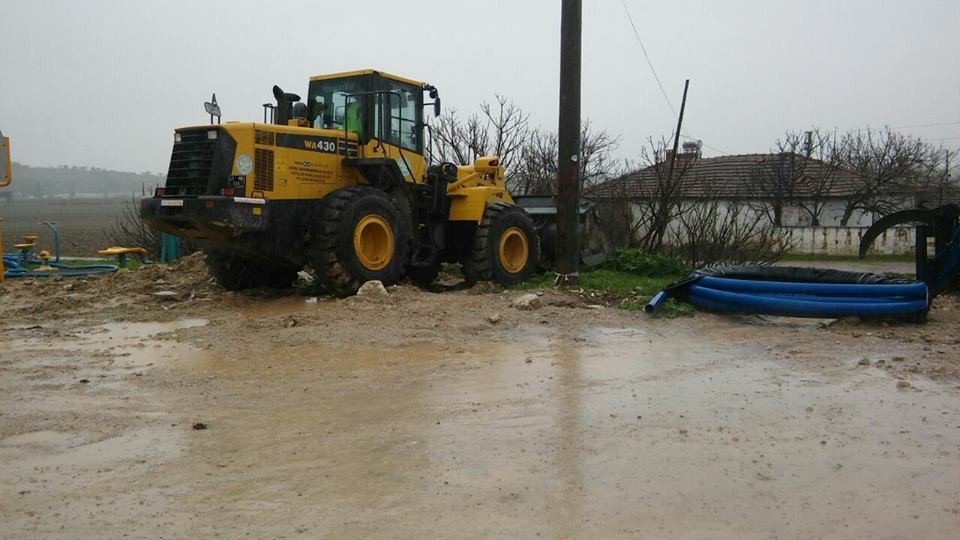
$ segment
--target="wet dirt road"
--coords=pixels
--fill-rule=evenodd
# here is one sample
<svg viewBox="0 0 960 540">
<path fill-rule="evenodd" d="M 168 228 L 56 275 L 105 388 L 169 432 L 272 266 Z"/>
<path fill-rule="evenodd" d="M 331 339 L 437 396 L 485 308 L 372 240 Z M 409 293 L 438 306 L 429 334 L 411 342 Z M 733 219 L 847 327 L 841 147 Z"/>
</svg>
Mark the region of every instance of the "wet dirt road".
<svg viewBox="0 0 960 540">
<path fill-rule="evenodd" d="M 960 528 L 960 391 L 955 380 L 912 376 L 908 387 L 876 364 L 950 354 L 948 345 L 831 330 L 815 322 L 734 319 L 706 315 L 674 320 L 649 320 L 635 313 L 550 306 L 529 314 L 509 308 L 509 295 L 438 295 L 402 290 L 387 302 L 243 298 L 156 316 L 163 322 L 106 322 L 88 312 L 51 324 L 8 325 L 0 335 L 0 538 L 174 538 L 221 537 L 286 538 L 345 537 L 952 538 Z M 490 325 L 484 317 L 497 311 L 504 321 Z"/>
</svg>

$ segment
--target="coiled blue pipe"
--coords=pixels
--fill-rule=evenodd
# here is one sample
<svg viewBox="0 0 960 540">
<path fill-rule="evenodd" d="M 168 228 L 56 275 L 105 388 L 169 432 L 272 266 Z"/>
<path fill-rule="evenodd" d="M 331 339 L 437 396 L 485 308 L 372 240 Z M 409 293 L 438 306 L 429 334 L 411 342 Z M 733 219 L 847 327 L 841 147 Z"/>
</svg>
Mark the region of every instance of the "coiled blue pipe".
<svg viewBox="0 0 960 540">
<path fill-rule="evenodd" d="M 805 280 L 799 281 L 773 281 L 757 278 L 718 277 L 694 274 L 682 281 L 671 285 L 652 299 L 645 307 L 646 313 L 653 313 L 668 295 L 681 298 L 701 308 L 714 311 L 804 317 L 832 318 L 850 316 L 888 318 L 923 315 L 929 307 L 929 289 L 925 282 L 901 283 L 859 283 L 858 275 L 833 275 L 837 282 Z M 765 274 L 752 267 L 723 269 L 729 275 L 739 273 L 757 276 Z M 792 271 L 770 271 L 769 276 L 797 274 Z M 807 274 L 820 277 L 820 271 Z"/>
<path fill-rule="evenodd" d="M 851 316 L 874 317 L 894 317 L 914 314 L 927 310 L 928 302 L 925 295 L 921 298 L 905 296 L 869 296 L 870 301 L 853 301 L 857 298 L 845 298 L 843 302 L 830 297 L 795 296 L 757 292 L 746 293 L 718 290 L 696 283 L 689 287 L 688 300 L 695 305 L 714 311 L 763 314 L 784 316 L 830 318 Z M 856 285 L 856 287 L 888 287 L 888 285 Z M 747 284 L 756 284 L 765 282 L 740 280 Z M 850 285 L 837 284 L 836 287 L 850 287 Z M 874 289 L 862 289 L 874 293 Z M 827 284 L 816 284 L 822 286 L 831 286 Z M 899 285 L 889 285 L 895 289 Z"/>
<path fill-rule="evenodd" d="M 753 294 L 802 294 L 827 297 L 863 297 L 882 298 L 897 297 L 920 298 L 927 299 L 927 287 L 925 283 L 921 282 L 906 284 L 847 284 L 825 283 L 809 283 L 762 281 L 704 276 L 697 281 L 697 285 L 706 288 L 725 291 Z"/>
</svg>

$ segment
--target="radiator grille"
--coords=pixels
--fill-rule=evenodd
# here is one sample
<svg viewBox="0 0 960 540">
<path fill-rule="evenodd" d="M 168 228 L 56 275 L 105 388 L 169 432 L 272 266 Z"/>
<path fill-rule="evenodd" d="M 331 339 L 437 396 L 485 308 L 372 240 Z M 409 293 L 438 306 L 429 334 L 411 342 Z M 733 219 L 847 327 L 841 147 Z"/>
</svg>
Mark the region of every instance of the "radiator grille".
<svg viewBox="0 0 960 540">
<path fill-rule="evenodd" d="M 201 130 L 188 130 L 180 131 L 181 141 L 174 144 L 164 191 L 167 195 L 188 196 L 202 195 L 206 193 L 216 151 L 217 141 L 208 138 L 207 129 Z"/>
<path fill-rule="evenodd" d="M 274 153 L 272 150 L 258 149 L 255 149 L 255 174 L 254 191 L 273 191 L 274 187 Z"/>
</svg>

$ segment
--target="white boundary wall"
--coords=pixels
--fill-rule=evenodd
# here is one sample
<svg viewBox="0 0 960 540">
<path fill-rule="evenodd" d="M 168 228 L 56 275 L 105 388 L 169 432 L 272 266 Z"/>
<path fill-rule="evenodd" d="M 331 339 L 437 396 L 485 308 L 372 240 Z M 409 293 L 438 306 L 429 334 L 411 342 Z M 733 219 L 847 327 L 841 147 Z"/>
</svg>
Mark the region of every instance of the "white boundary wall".
<svg viewBox="0 0 960 540">
<path fill-rule="evenodd" d="M 787 239 L 793 246 L 789 253 L 800 255 L 821 255 L 854 256 L 858 255 L 860 239 L 868 227 L 784 227 Z M 869 254 L 882 255 L 914 255 L 915 227 L 904 226 L 888 229 L 874 241 Z"/>
</svg>

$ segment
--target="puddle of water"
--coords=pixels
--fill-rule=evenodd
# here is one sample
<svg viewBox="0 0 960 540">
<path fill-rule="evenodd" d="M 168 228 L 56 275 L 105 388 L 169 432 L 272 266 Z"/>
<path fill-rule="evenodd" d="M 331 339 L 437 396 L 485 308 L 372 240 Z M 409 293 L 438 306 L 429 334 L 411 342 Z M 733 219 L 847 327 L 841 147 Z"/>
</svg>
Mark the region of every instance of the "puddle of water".
<svg viewBox="0 0 960 540">
<path fill-rule="evenodd" d="M 9 460 L 20 458 L 19 464 L 35 468 L 53 467 L 80 470 L 88 468 L 159 457 L 169 458 L 178 455 L 182 450 L 182 436 L 173 430 L 162 428 L 144 428 L 123 433 L 123 435 L 100 440 L 92 439 L 90 434 L 74 432 L 39 431 L 3 438 L 0 442 L 0 454 Z"/>
<path fill-rule="evenodd" d="M 169 322 L 118 322 L 105 324 L 81 331 L 71 337 L 51 341 L 45 338 L 25 338 L 6 341 L 6 349 L 12 352 L 40 353 L 45 352 L 64 351 L 89 355 L 102 355 L 115 358 L 116 364 L 122 367 L 142 367 L 187 355 L 202 355 L 203 353 L 188 345 L 172 341 L 161 341 L 152 338 L 156 335 L 181 329 L 197 327 L 206 325 L 208 321 L 204 319 L 183 319 Z"/>
<path fill-rule="evenodd" d="M 95 334 L 110 339 L 138 339 L 152 336 L 162 333 L 182 329 L 204 326 L 209 323 L 206 319 L 196 318 L 188 318 L 167 322 L 114 322 L 94 327 L 81 334 Z"/>
<path fill-rule="evenodd" d="M 7 447 L 11 446 L 18 447 L 64 447 L 82 440 L 81 434 L 54 431 L 48 430 L 41 430 L 7 437 L 0 439 L 0 447 Z"/>
<path fill-rule="evenodd" d="M 948 511 L 960 495 L 960 418 L 956 394 L 932 382 L 904 393 L 882 370 L 813 372 L 768 354 L 762 345 L 729 347 L 680 333 L 666 337 L 641 329 L 597 329 L 570 337 L 532 328 L 510 343 L 415 344 L 389 349 L 353 343 L 326 349 L 304 346 L 277 349 L 270 357 L 272 370 L 248 375 L 258 386 L 243 392 L 244 398 L 205 412 L 226 427 L 197 452 L 231 456 L 230 471 L 209 496 L 222 504 L 253 504 L 287 490 L 299 495 L 281 500 L 275 523 L 292 518 L 305 507 L 326 507 L 330 515 L 351 515 L 325 531 L 335 536 L 355 536 L 391 516 L 398 520 L 397 531 L 413 531 L 428 522 L 437 529 L 511 536 L 539 532 L 546 536 L 615 536 L 657 531 L 660 536 L 819 536 L 838 529 L 855 536 L 939 536 L 952 529 Z M 281 466 L 267 456 L 284 456 Z"/>
<path fill-rule="evenodd" d="M 148 463 L 134 478 L 178 488 L 177 496 L 125 482 L 112 484 L 134 499 L 161 497 L 173 506 L 173 515 L 210 515 L 197 526 L 236 528 L 257 537 L 280 537 L 298 527 L 336 537 L 416 536 L 428 531 L 455 531 L 457 536 L 630 537 L 825 537 L 950 537 L 960 525 L 960 399 L 950 387 L 922 379 L 903 391 L 880 369 L 817 369 L 767 351 L 765 344 L 730 344 L 706 338 L 685 327 L 598 328 L 567 335 L 537 325 L 520 328 L 496 342 L 469 337 L 391 347 L 345 341 L 336 346 L 279 346 L 267 355 L 241 354 L 227 362 L 185 345 L 150 339 L 158 333 L 205 324 L 201 319 L 169 323 L 112 323 L 60 343 L 87 352 L 131 352 L 132 362 L 182 360 L 184 366 L 229 374 L 201 393 L 179 387 L 161 411 L 209 423 L 209 430 L 134 429 L 103 441 L 54 431 L 37 431 L 0 440 L 0 462 L 15 458 L 25 468 L 52 467 L 52 484 L 77 471 L 108 485 L 99 468 L 121 463 Z M 280 300 L 256 316 L 271 316 L 300 308 L 300 301 Z M 16 347 L 44 347 L 42 340 L 20 341 Z M 850 351 L 810 352 L 820 359 Z"/>
<path fill-rule="evenodd" d="M 336 299 L 320 297 L 304 297 L 295 295 L 266 300 L 259 300 L 235 308 L 239 314 L 247 318 L 255 319 L 286 315 L 291 315 L 314 311 L 320 308 L 326 303 L 334 301 Z"/>
</svg>

